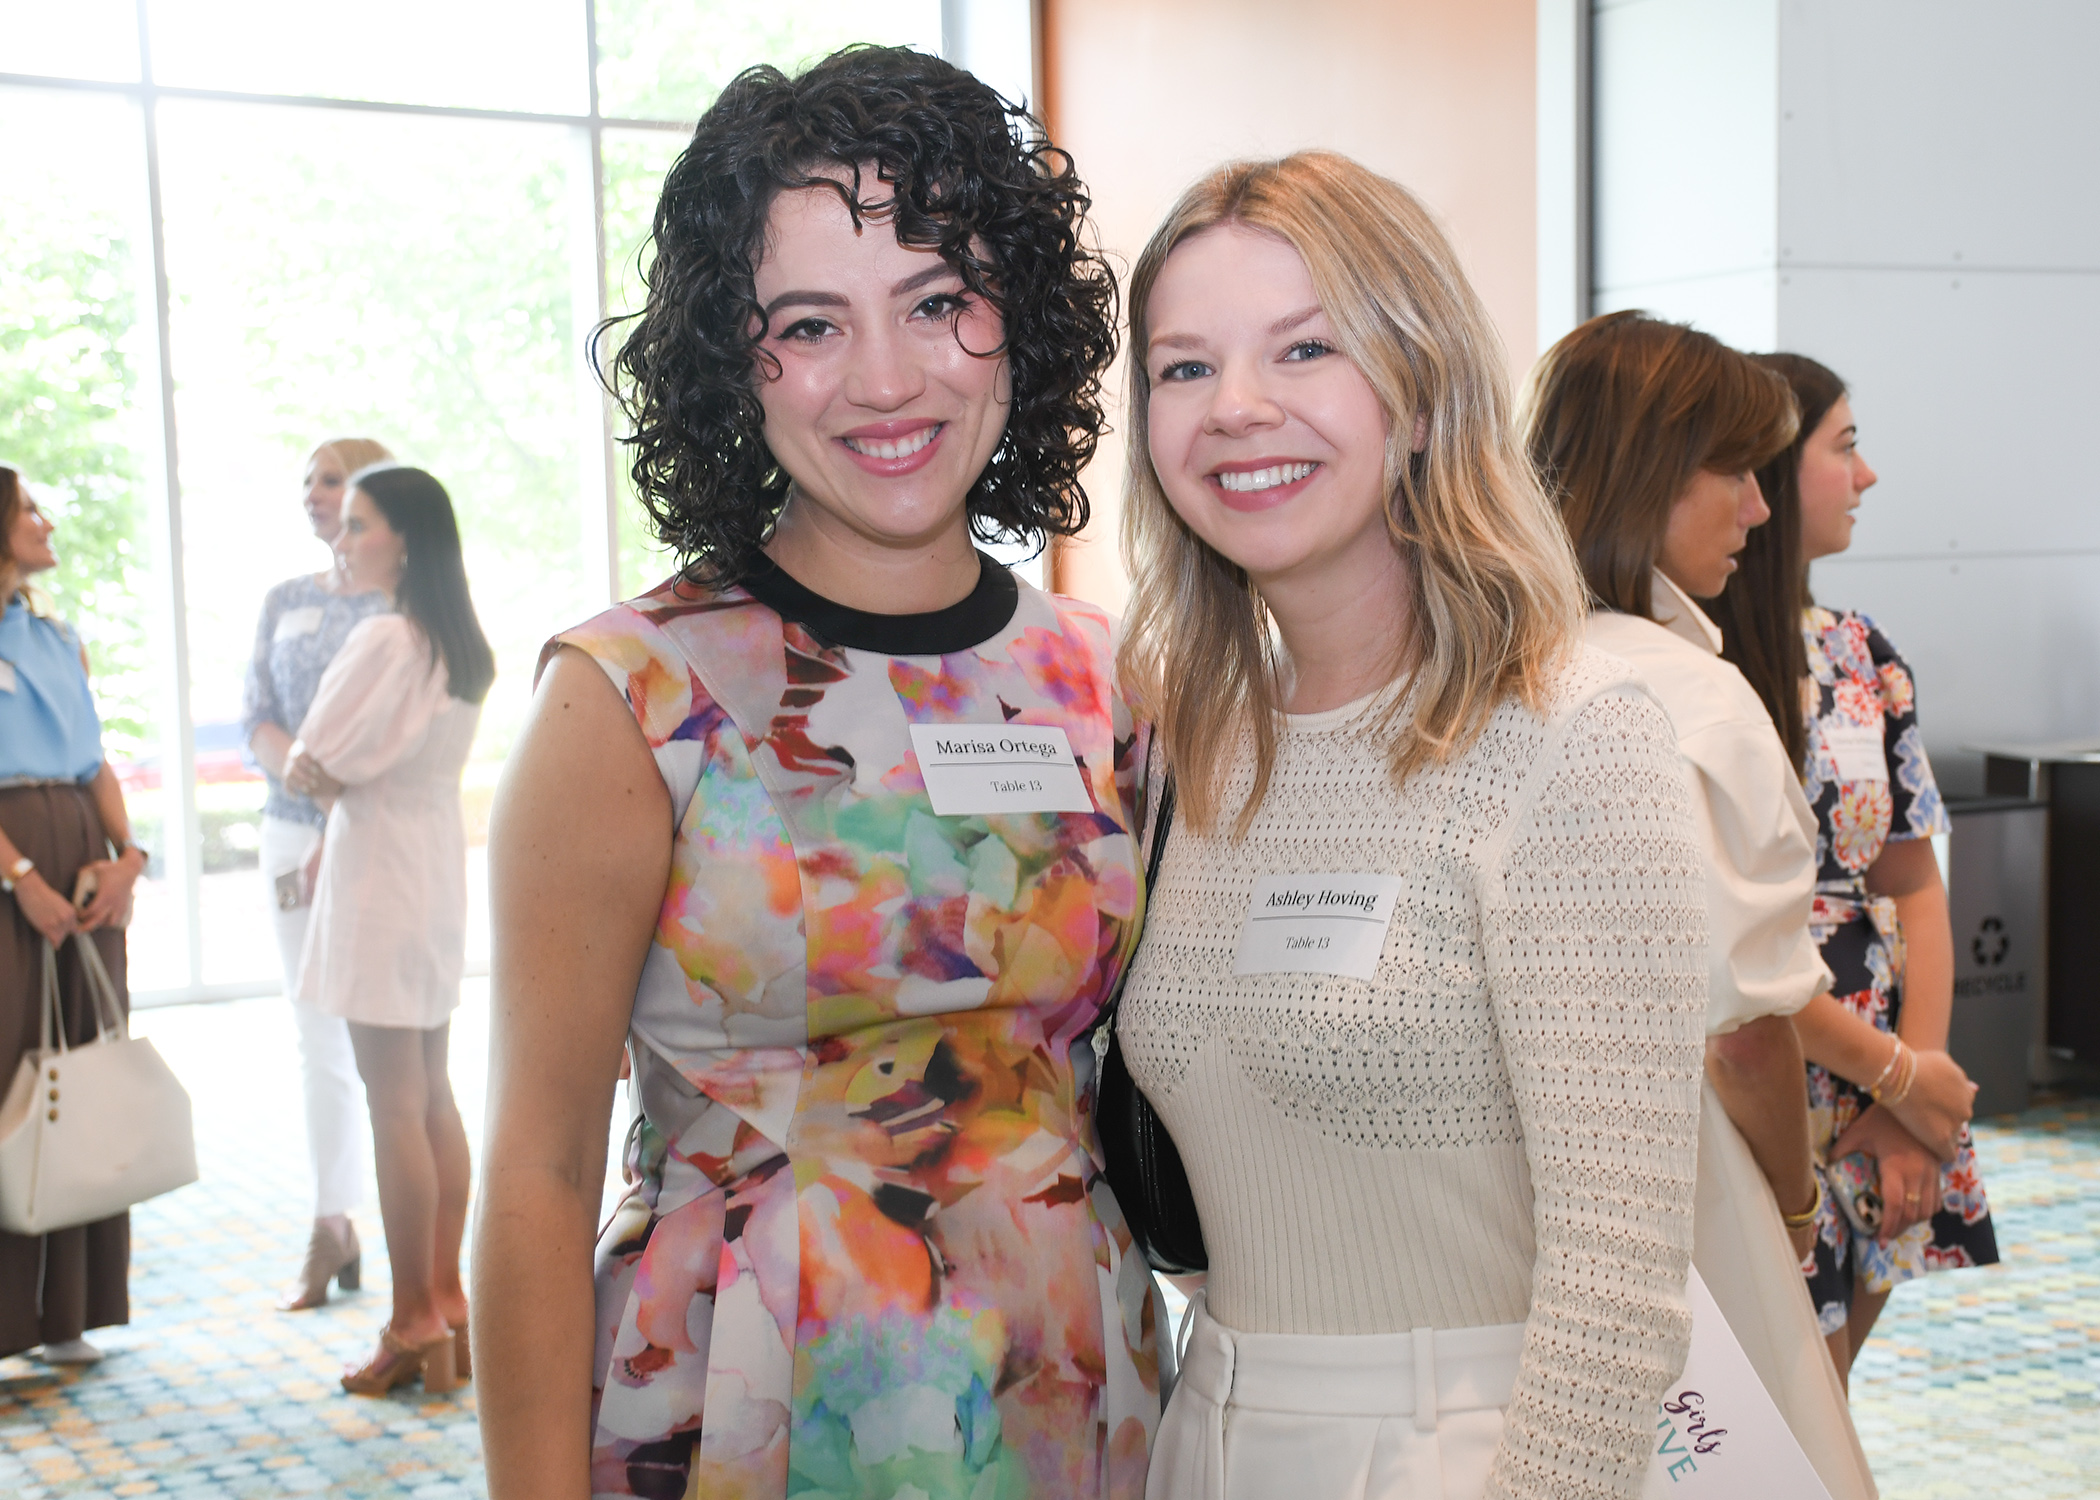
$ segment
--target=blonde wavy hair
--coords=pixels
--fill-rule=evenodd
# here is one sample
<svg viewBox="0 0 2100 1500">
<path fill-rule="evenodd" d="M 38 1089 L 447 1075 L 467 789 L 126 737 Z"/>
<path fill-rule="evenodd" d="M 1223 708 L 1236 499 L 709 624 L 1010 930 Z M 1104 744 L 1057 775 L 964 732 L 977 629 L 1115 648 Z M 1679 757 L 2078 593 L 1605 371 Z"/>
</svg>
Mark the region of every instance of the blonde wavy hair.
<svg viewBox="0 0 2100 1500">
<path fill-rule="evenodd" d="M 324 452 L 332 452 L 344 468 L 346 477 L 376 463 L 391 461 L 396 457 L 384 444 L 372 438 L 351 436 L 328 439 L 315 445 L 307 459 L 309 465 Z"/>
<path fill-rule="evenodd" d="M 1148 310 L 1156 283 L 1174 249 L 1192 236 L 1228 222 L 1276 235 L 1298 250 L 1344 353 L 1373 387 L 1386 413 L 1386 526 L 1411 578 L 1411 644 L 1412 690 L 1394 695 L 1375 731 L 1388 743 L 1394 783 L 1470 748 L 1501 701 L 1513 697 L 1542 713 L 1555 670 L 1581 630 L 1585 589 L 1564 529 L 1514 438 L 1503 352 L 1487 314 L 1427 208 L 1406 189 L 1340 154 L 1304 151 L 1278 160 L 1226 164 L 1187 189 L 1148 243 L 1130 276 L 1129 455 L 1122 540 L 1133 586 L 1118 663 L 1127 692 L 1153 724 L 1175 774 L 1183 814 L 1200 830 L 1218 822 L 1223 778 L 1242 735 L 1252 737 L 1256 777 L 1233 831 L 1243 836 L 1268 789 L 1283 719 L 1280 646 L 1260 595 L 1244 572 L 1200 540 L 1174 513 L 1148 455 Z M 1421 451 L 1413 451 L 1418 420 L 1426 431 Z"/>
</svg>

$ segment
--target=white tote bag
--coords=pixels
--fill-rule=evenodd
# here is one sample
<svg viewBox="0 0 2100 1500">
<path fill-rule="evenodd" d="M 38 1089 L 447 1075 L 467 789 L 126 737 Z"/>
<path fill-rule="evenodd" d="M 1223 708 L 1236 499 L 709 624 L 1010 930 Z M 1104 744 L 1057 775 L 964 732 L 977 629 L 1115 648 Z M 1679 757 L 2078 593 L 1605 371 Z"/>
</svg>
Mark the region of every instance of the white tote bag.
<svg viewBox="0 0 2100 1500">
<path fill-rule="evenodd" d="M 17 1234 L 37 1235 L 110 1217 L 141 1201 L 197 1180 L 190 1097 L 149 1040 L 129 1038 L 116 992 L 91 937 L 79 933 L 77 942 L 96 1017 L 97 1037 L 70 1049 L 65 1040 L 55 952 L 44 944 L 41 1047 L 23 1058 L 0 1111 L 0 1226 Z"/>
</svg>

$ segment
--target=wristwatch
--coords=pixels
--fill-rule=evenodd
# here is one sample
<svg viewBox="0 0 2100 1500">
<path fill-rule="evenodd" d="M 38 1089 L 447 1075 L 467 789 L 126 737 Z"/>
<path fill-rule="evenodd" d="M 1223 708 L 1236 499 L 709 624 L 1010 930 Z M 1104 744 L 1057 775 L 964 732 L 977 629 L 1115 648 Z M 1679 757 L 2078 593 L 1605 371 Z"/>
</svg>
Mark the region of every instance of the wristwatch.
<svg viewBox="0 0 2100 1500">
<path fill-rule="evenodd" d="M 0 875 L 0 891 L 12 894 L 19 882 L 23 879 L 35 868 L 32 860 L 25 856 L 19 858 Z"/>
<path fill-rule="evenodd" d="M 121 859 L 125 853 L 135 850 L 141 854 L 143 864 L 150 864 L 150 852 L 142 845 L 131 839 L 127 839 L 115 847 L 114 858 Z"/>
</svg>

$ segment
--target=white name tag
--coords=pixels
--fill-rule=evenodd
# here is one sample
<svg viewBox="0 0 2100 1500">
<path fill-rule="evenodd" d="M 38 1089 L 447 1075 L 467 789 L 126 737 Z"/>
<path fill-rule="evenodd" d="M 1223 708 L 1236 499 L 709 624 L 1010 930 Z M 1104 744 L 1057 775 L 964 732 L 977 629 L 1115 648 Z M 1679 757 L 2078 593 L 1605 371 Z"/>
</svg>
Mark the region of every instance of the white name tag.
<svg viewBox="0 0 2100 1500">
<path fill-rule="evenodd" d="M 319 629 L 323 616 L 323 608 L 316 606 L 308 606 L 288 610 L 281 615 L 274 630 L 273 641 L 284 641 L 313 633 Z"/>
<path fill-rule="evenodd" d="M 1848 723 L 1834 723 L 1823 726 L 1824 743 L 1831 752 L 1839 780 L 1886 783 L 1889 779 L 1883 732 L 1879 728 Z"/>
<path fill-rule="evenodd" d="M 0 692 L 13 693 L 17 690 L 17 675 L 15 667 L 11 662 L 0 660 Z"/>
<path fill-rule="evenodd" d="M 1063 729 L 1024 725 L 911 725 L 909 730 L 932 808 L 939 816 L 1092 811 L 1096 810 Z"/>
<path fill-rule="evenodd" d="M 1396 876 L 1359 873 L 1317 873 L 1258 877 L 1242 929 L 1233 972 L 1239 975 L 1270 973 L 1319 973 L 1369 980 L 1375 973 L 1402 881 Z"/>
<path fill-rule="evenodd" d="M 1693 1270 L 1687 1288 L 1693 1319 L 1690 1353 L 1682 1376 L 1672 1385 L 1656 1415 L 1656 1441 L 1641 1493 L 1643 1500 L 1683 1497 L 1695 1500 L 1829 1500 L 1829 1493 L 1758 1377 L 1698 1273 Z"/>
</svg>

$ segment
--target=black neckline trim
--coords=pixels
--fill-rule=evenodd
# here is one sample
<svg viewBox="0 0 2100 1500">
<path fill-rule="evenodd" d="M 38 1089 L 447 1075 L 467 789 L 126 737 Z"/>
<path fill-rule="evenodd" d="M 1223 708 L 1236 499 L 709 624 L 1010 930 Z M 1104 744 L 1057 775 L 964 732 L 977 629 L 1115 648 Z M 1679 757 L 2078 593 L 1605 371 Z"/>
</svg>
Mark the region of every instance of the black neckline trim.
<svg viewBox="0 0 2100 1500">
<path fill-rule="evenodd" d="M 1019 588 L 1013 573 L 979 550 L 980 575 L 970 595 L 942 610 L 910 614 L 880 614 L 847 607 L 814 592 L 762 554 L 739 583 L 751 596 L 787 620 L 805 627 L 828 645 L 895 656 L 945 655 L 970 650 L 1003 632 L 1018 610 Z"/>
</svg>

